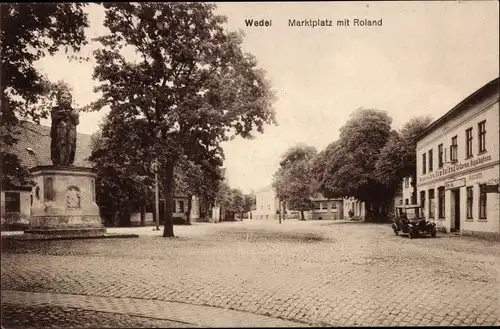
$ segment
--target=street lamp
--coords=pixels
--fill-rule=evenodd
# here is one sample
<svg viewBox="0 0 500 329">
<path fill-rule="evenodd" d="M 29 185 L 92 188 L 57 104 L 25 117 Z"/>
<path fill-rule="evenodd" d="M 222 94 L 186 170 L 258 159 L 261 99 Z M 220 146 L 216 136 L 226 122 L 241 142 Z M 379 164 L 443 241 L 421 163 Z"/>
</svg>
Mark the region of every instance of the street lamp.
<svg viewBox="0 0 500 329">
<path fill-rule="evenodd" d="M 153 165 L 155 173 L 155 203 L 156 223 L 156 229 L 154 230 L 158 231 L 160 230 L 159 225 L 159 194 L 158 175 L 158 160 L 154 161 Z"/>
</svg>

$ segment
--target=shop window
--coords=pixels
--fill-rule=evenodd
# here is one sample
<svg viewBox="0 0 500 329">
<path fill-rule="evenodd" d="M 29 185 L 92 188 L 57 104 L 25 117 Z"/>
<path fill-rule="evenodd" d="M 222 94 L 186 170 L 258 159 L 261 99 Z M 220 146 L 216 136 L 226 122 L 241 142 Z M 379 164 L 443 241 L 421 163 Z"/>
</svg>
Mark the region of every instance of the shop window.
<svg viewBox="0 0 500 329">
<path fill-rule="evenodd" d="M 444 187 L 439 187 L 438 190 L 438 216 L 440 219 L 445 218 L 445 191 Z"/>
<path fill-rule="evenodd" d="M 487 152 L 486 151 L 486 146 L 485 148 L 486 140 L 486 121 L 483 121 L 478 124 L 478 143 L 479 153 Z"/>
<path fill-rule="evenodd" d="M 5 212 L 20 212 L 20 193 L 16 192 L 5 192 Z"/>
<path fill-rule="evenodd" d="M 473 207 L 473 188 L 474 187 L 470 186 L 466 188 L 467 204 L 466 215 L 467 219 L 472 219 L 473 217 L 472 211 Z"/>
<path fill-rule="evenodd" d="M 429 218 L 432 219 L 435 217 L 435 193 L 434 189 L 431 189 L 427 192 L 429 192 Z"/>
<path fill-rule="evenodd" d="M 472 128 L 470 128 L 466 130 L 466 158 L 472 157 L 473 155 L 472 144 L 473 146 L 472 141 L 473 137 L 472 136 Z"/>
<path fill-rule="evenodd" d="M 486 219 L 487 217 L 487 197 L 486 192 L 482 189 L 480 189 L 479 202 L 479 218 L 482 219 Z"/>
</svg>

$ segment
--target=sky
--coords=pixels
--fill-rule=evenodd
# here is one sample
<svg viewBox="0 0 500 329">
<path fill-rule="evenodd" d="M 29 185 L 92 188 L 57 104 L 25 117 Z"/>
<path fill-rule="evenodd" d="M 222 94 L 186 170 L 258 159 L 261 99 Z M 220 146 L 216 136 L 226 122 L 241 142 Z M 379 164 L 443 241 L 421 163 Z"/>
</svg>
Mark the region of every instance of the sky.
<svg viewBox="0 0 500 329">
<path fill-rule="evenodd" d="M 243 189 L 244 194 L 270 185 L 281 155 L 288 147 L 301 143 L 316 147 L 319 151 L 338 138 L 340 128 L 349 118 L 350 113 L 359 107 L 385 110 L 393 119 L 393 128 L 398 129 L 413 116 L 428 115 L 436 119 L 483 85 L 499 76 L 499 3 L 495 1 L 355 2 L 251 3 L 235 2 L 218 3 L 217 12 L 228 17 L 227 30 L 242 30 L 245 34 L 243 49 L 257 57 L 260 68 L 265 70 L 277 96 L 275 107 L 278 126 L 265 126 L 264 133 L 251 140 L 239 138 L 223 144 L 227 177 L 231 187 Z M 84 106 L 98 97 L 93 91 L 95 83 L 92 79 L 94 63 L 92 52 L 98 45 L 91 41 L 79 54 L 91 57 L 90 61 L 82 63 L 71 61 L 62 53 L 41 60 L 35 65 L 53 81 L 64 80 L 72 86 L 74 103 Z M 87 30 L 88 39 L 108 33 L 103 24 L 104 10 L 96 4 L 87 9 L 92 27 Z M 91 134 L 97 130 L 99 122 L 107 112 L 80 113 L 79 132 Z M 288 25 L 290 20 L 331 20 L 333 26 L 315 27 Z M 245 19 L 272 20 L 271 27 L 246 27 Z M 382 26 L 353 26 L 353 19 L 382 20 Z M 337 26 L 337 20 L 350 19 L 350 26 Z"/>
</svg>

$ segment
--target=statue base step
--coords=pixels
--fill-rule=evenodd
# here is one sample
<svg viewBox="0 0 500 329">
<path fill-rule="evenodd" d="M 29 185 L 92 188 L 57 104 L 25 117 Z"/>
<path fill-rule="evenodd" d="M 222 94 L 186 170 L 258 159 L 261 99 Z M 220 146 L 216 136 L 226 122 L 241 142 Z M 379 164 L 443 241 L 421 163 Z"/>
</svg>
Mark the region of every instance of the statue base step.
<svg viewBox="0 0 500 329">
<path fill-rule="evenodd" d="M 55 236 L 101 236 L 106 234 L 106 228 L 39 228 L 37 229 L 28 229 L 23 232 L 26 234 L 46 235 Z"/>
</svg>

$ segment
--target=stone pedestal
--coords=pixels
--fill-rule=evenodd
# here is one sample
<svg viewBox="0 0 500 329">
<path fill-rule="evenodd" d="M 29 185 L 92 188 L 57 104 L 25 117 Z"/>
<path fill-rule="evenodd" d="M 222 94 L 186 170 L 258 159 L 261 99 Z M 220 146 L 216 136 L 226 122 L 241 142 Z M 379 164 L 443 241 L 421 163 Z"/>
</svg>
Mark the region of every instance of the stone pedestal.
<svg viewBox="0 0 500 329">
<path fill-rule="evenodd" d="M 95 183 L 96 173 L 90 168 L 83 167 L 39 166 L 31 170 L 32 178 L 36 184 L 33 188 L 33 200 L 29 222 L 29 228 L 24 233 L 67 235 L 102 235 L 107 232 L 102 223 L 95 197 Z"/>
</svg>

